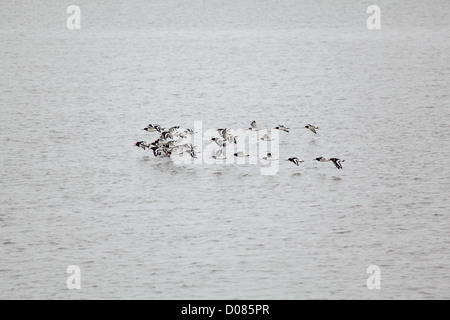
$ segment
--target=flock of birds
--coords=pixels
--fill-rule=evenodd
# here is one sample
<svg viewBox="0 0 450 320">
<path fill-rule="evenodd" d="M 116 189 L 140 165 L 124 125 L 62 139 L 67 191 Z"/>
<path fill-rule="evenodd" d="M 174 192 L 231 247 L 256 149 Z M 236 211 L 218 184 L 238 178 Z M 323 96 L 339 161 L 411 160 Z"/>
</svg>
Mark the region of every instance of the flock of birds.
<svg viewBox="0 0 450 320">
<path fill-rule="evenodd" d="M 201 152 L 196 150 L 196 146 L 190 143 L 182 143 L 185 138 L 196 133 L 191 129 L 180 129 L 180 126 L 175 126 L 168 129 L 156 124 L 150 124 L 142 130 L 149 132 L 158 132 L 159 136 L 154 142 L 148 143 L 145 141 L 137 141 L 134 145 L 145 150 L 152 150 L 155 157 L 170 157 L 175 154 L 182 155 L 187 152 L 193 158 L 197 159 L 197 154 Z M 217 129 L 217 137 L 210 138 L 221 148 L 225 147 L 229 143 L 237 144 L 237 136 L 233 134 L 229 128 Z M 333 157 L 328 159 L 324 157 L 318 157 L 313 160 L 320 162 L 332 162 L 337 169 L 343 169 L 342 164 L 345 160 Z M 223 153 L 223 148 L 211 154 L 211 158 L 218 160 L 222 160 L 226 159 Z M 300 160 L 296 157 L 291 157 L 285 160 L 291 162 L 297 166 L 305 161 Z M 319 127 L 309 124 L 303 127 L 316 134 Z M 255 131 L 259 131 L 256 121 L 252 121 L 248 130 Z M 278 125 L 274 129 L 289 133 L 290 129 L 282 125 Z M 261 159 L 268 161 L 273 161 L 278 160 L 270 153 Z M 233 157 L 249 157 L 249 155 L 242 152 L 236 152 Z M 273 140 L 265 133 L 261 141 L 269 141 Z"/>
</svg>

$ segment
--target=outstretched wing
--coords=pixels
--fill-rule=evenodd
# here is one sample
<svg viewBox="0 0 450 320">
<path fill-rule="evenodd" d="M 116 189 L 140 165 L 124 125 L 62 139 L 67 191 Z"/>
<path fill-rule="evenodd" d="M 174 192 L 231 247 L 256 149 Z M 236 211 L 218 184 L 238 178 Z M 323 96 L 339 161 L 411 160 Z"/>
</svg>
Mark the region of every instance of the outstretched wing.
<svg viewBox="0 0 450 320">
<path fill-rule="evenodd" d="M 339 159 L 335 158 L 332 158 L 330 159 L 338 169 L 342 169 L 341 161 Z"/>
</svg>

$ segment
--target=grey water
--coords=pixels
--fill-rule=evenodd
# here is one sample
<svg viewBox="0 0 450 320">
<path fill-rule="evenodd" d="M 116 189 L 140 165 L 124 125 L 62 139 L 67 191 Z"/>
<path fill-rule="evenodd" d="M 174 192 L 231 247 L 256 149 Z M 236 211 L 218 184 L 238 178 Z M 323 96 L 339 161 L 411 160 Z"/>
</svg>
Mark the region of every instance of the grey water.
<svg viewBox="0 0 450 320">
<path fill-rule="evenodd" d="M 81 13 L 81 30 L 67 29 L 67 5 L 59 1 L 19 1 L 0 1 L 0 147 L 0 299 L 450 299 L 449 215 L 450 158 L 450 3 L 446 1 L 289 1 L 155 1 L 133 0 L 122 2 L 77 0 Z M 268 130 L 281 123 L 291 128 L 290 134 L 280 132 L 279 158 L 297 157 L 306 161 L 298 166 L 281 160 L 278 175 L 262 176 L 258 165 L 176 165 L 132 145 L 139 140 L 153 141 L 157 135 L 140 130 L 150 123 L 193 127 L 194 121 L 202 121 L 204 128 L 247 128 L 252 120 Z M 381 8 L 381 30 L 368 30 L 366 8 L 374 3 Z M 81 290 L 67 289 L 67 266 L 78 265 L 81 271 Z M 379 266 L 381 289 L 368 290 L 368 266 Z M 331 164 L 312 161 L 319 156 L 345 158 L 342 171 Z M 317 136 L 303 127 L 309 122 L 320 127 Z"/>
</svg>

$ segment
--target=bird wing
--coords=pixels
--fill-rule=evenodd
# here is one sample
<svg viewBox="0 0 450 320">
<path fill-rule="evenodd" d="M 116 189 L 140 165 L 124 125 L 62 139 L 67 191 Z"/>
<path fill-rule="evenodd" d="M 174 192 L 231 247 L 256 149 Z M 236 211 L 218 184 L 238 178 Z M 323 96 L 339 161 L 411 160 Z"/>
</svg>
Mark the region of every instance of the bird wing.
<svg viewBox="0 0 450 320">
<path fill-rule="evenodd" d="M 338 169 L 342 169 L 342 167 L 340 163 L 340 160 L 336 158 L 332 158 L 330 159 Z"/>
<path fill-rule="evenodd" d="M 224 139 L 228 138 L 227 137 L 227 129 L 225 128 L 221 133 L 221 135 L 223 138 Z"/>
</svg>

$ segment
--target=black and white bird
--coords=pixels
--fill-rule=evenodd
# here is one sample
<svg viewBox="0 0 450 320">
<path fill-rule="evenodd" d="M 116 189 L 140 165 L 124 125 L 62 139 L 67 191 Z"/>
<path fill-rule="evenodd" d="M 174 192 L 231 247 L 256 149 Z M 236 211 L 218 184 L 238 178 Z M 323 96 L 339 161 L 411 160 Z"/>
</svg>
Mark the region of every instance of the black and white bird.
<svg viewBox="0 0 450 320">
<path fill-rule="evenodd" d="M 161 133 L 162 132 L 165 130 L 164 128 L 157 124 L 155 125 L 150 124 L 146 127 L 148 128 L 142 129 L 150 132 L 152 132 L 157 131 Z M 148 130 L 145 129 L 149 128 L 148 129 Z"/>
<path fill-rule="evenodd" d="M 274 161 L 279 159 L 273 157 L 272 153 L 267 153 L 267 155 L 261 159 L 268 161 Z"/>
<path fill-rule="evenodd" d="M 219 150 L 214 153 L 214 152 L 213 150 L 212 155 L 211 157 L 216 160 L 223 160 L 227 158 L 225 156 L 224 158 L 223 151 L 221 150 Z"/>
<path fill-rule="evenodd" d="M 265 135 L 261 138 L 260 139 L 260 140 L 265 141 L 270 141 L 274 140 L 272 139 L 266 134 L 263 134 Z"/>
<path fill-rule="evenodd" d="M 164 145 L 164 141 L 160 140 L 162 139 L 158 139 L 153 142 L 148 145 L 151 146 L 155 146 L 162 147 Z"/>
<path fill-rule="evenodd" d="M 149 146 L 146 141 L 138 141 L 140 142 L 136 142 L 134 145 L 134 146 L 142 148 L 143 150 L 147 150 L 145 149 L 149 148 Z"/>
<path fill-rule="evenodd" d="M 333 162 L 335 166 L 339 169 L 343 169 L 342 165 L 341 163 L 346 161 L 344 160 L 343 160 L 336 158 L 330 158 L 329 160 Z"/>
<path fill-rule="evenodd" d="M 275 129 L 289 133 L 289 128 L 288 128 L 283 125 L 279 125 L 274 128 Z"/>
<path fill-rule="evenodd" d="M 149 132 L 154 132 L 158 131 L 155 127 L 154 125 L 150 124 L 145 128 L 141 130 L 143 130 Z"/>
<path fill-rule="evenodd" d="M 249 155 L 248 155 L 243 152 L 238 152 L 233 154 L 235 155 L 233 156 L 238 157 L 249 157 Z"/>
<path fill-rule="evenodd" d="M 161 133 L 161 136 L 164 140 L 173 139 L 173 136 L 171 132 L 169 131 L 165 131 Z"/>
<path fill-rule="evenodd" d="M 213 137 L 215 138 L 211 138 L 211 140 L 215 142 L 219 147 L 224 147 L 226 146 L 226 142 L 223 140 L 219 138 Z"/>
<path fill-rule="evenodd" d="M 285 161 L 289 161 L 295 164 L 295 165 L 299 166 L 299 164 L 305 162 L 302 160 L 300 160 L 296 157 L 293 157 L 289 158 Z"/>
<path fill-rule="evenodd" d="M 333 158 L 327 159 L 323 157 L 319 157 L 313 160 L 315 160 L 321 162 L 327 162 L 331 161 L 335 165 L 337 169 L 343 169 L 342 165 L 341 163 L 346 161 L 337 158 Z"/>
<path fill-rule="evenodd" d="M 254 121 L 252 121 L 250 125 L 252 126 L 247 130 L 258 131 L 259 131 L 259 127 L 258 129 L 255 119 Z"/>
<path fill-rule="evenodd" d="M 227 138 L 227 134 L 228 128 L 224 128 L 226 129 L 217 129 L 218 132 L 221 137 L 225 140 Z"/>
<path fill-rule="evenodd" d="M 228 134 L 227 137 L 227 141 L 229 141 L 231 143 L 237 144 L 237 137 L 239 136 L 233 136 L 235 135 Z"/>
<path fill-rule="evenodd" d="M 317 134 L 317 133 L 316 129 L 317 130 L 320 128 L 313 125 L 309 124 L 304 127 L 310 130 L 315 134 Z"/>
<path fill-rule="evenodd" d="M 230 129 L 226 128 L 224 129 L 217 129 L 221 138 L 224 142 L 228 141 L 228 142 L 237 144 L 237 139 L 236 141 L 237 136 L 234 136 L 234 135 L 230 133 Z"/>
<path fill-rule="evenodd" d="M 192 148 L 189 152 L 189 154 L 190 154 L 192 158 L 197 159 L 197 154 L 195 150 L 193 149 Z"/>
<path fill-rule="evenodd" d="M 152 146 L 150 149 L 152 150 L 155 157 L 160 156 L 163 154 L 164 150 L 164 149 L 157 146 Z"/>
</svg>

